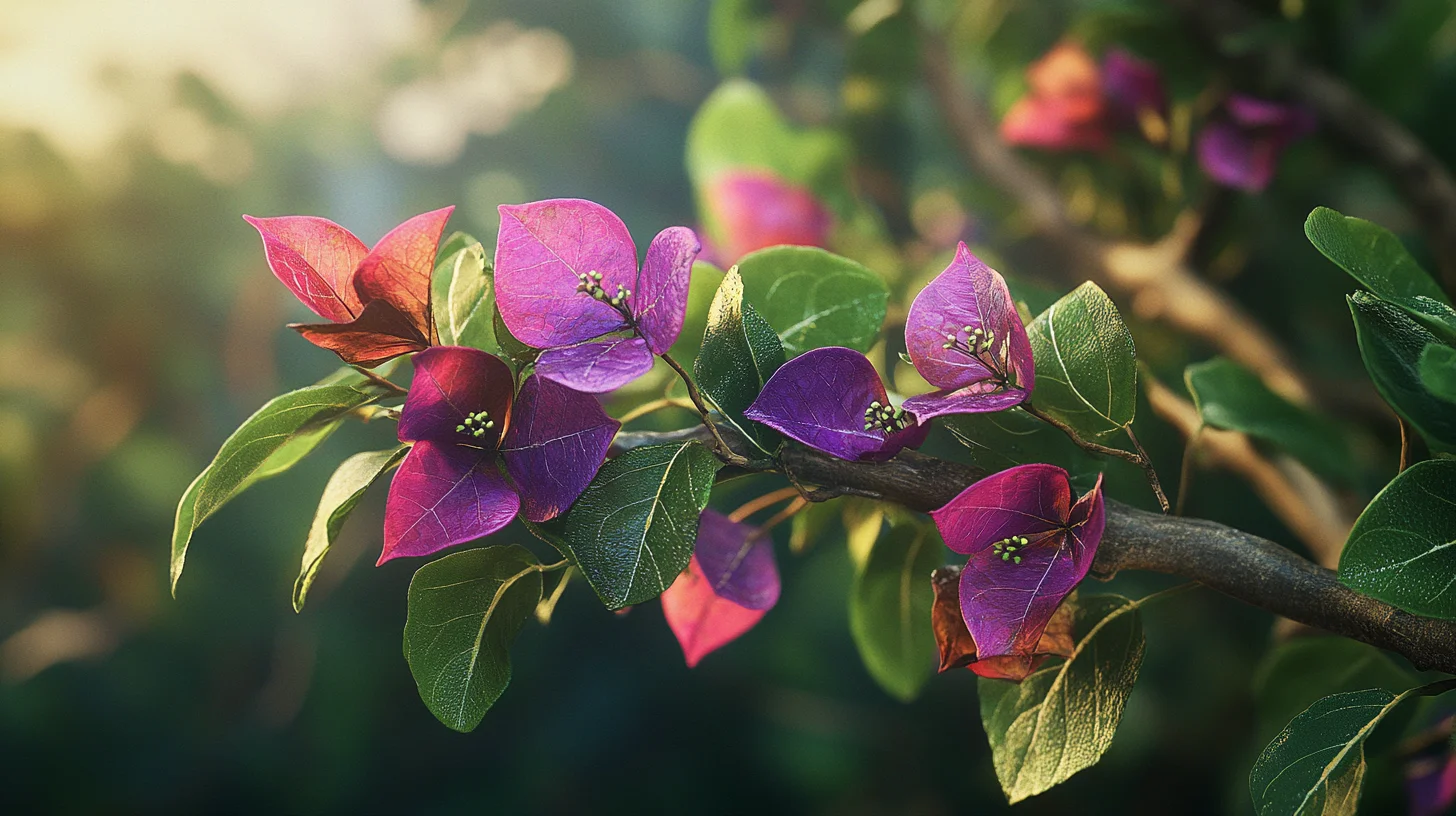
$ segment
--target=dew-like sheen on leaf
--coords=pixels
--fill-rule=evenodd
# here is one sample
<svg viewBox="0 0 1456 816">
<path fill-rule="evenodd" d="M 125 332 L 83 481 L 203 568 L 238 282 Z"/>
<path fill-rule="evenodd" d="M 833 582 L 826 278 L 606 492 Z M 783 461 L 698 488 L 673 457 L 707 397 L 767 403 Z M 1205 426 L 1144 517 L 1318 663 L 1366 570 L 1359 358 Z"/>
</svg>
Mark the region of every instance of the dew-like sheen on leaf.
<svg viewBox="0 0 1456 816">
<path fill-rule="evenodd" d="M 529 551 L 515 544 L 458 552 L 426 564 L 416 572 L 409 586 L 404 641 L 405 656 L 426 707 L 445 725 L 461 733 L 473 730 L 511 681 L 510 645 L 542 596 L 542 580 L 538 561 Z"/>
<path fill-rule="evenodd" d="M 747 419 L 744 412 L 754 401 L 770 378 L 786 362 L 783 347 L 776 333 L 744 298 L 742 280 L 735 266 L 725 275 L 711 303 L 704 338 L 693 369 L 699 387 L 723 413 L 726 421 L 733 425 L 750 441 L 766 453 L 772 452 L 778 437 L 771 429 Z"/>
<path fill-rule="evenodd" d="M 787 356 L 791 358 L 815 348 L 837 346 L 867 351 L 877 339 L 886 314 L 889 290 L 879 275 L 858 263 L 817 248 L 782 246 L 757 251 L 742 258 L 738 263 L 746 298 L 779 334 Z"/>
<path fill-rule="evenodd" d="M 1373 499 L 1355 523 L 1340 557 L 1339 578 L 1347 586 L 1415 614 L 1456 621 L 1456 460 L 1442 459 L 1419 462 L 1402 472 Z"/>
<path fill-rule="evenodd" d="M 1427 327 L 1418 322 L 1397 306 L 1364 292 L 1355 292 L 1348 300 L 1355 324 L 1359 348 L 1367 369 L 1378 390 L 1387 403 L 1421 433 L 1437 451 L 1456 451 L 1456 413 L 1447 401 L 1433 394 L 1426 387 L 1420 374 L 1420 358 L 1425 347 L 1441 342 Z"/>
</svg>

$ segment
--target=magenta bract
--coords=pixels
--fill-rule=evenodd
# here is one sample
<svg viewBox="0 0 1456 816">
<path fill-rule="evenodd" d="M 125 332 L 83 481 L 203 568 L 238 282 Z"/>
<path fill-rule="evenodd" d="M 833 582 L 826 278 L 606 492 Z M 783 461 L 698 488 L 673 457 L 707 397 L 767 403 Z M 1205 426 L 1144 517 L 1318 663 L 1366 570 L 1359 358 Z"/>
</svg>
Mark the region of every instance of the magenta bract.
<svg viewBox="0 0 1456 816">
<path fill-rule="evenodd" d="M 695 552 L 688 569 L 661 596 L 665 618 L 682 647 L 688 667 L 696 665 L 703 657 L 735 639 L 754 626 L 777 601 L 780 593 L 780 580 L 770 541 L 753 526 L 735 522 L 709 509 L 701 514 Z"/>
<path fill-rule="evenodd" d="M 598 204 L 580 199 L 558 199 L 518 205 L 503 205 L 494 269 L 497 302 L 502 318 L 513 335 L 527 345 L 546 350 L 537 366 L 539 375 L 582 391 L 601 392 L 611 390 L 649 370 L 653 355 L 666 352 L 680 333 L 685 314 L 691 266 L 702 246 L 695 234 L 684 226 L 665 229 L 653 239 L 640 272 L 637 267 L 636 248 L 624 224 L 613 212 Z M 616 332 L 630 332 L 642 341 L 638 346 L 624 345 L 610 339 L 589 343 Z M 553 354 L 554 349 L 572 348 L 569 352 Z"/>
<path fill-rule="evenodd" d="M 1279 157 L 1289 145 L 1315 130 L 1314 116 L 1307 109 L 1233 93 L 1225 102 L 1220 114 L 1204 127 L 1198 138 L 1197 150 L 1200 166 L 1209 177 L 1221 184 L 1251 192 L 1261 192 L 1272 179 Z"/>
<path fill-rule="evenodd" d="M 260 233 L 271 270 L 308 308 L 331 323 L 292 325 L 313 344 L 334 351 L 347 362 L 371 367 L 395 356 L 424 349 L 437 340 L 430 301 L 430 282 L 439 240 L 453 206 L 412 217 L 388 233 L 370 250 L 346 229 L 324 218 L 301 216 L 265 218 L 243 217 Z"/>
<path fill-rule="evenodd" d="M 916 370 L 940 391 L 907 399 L 904 407 L 923 422 L 937 415 L 1005 410 L 1026 400 L 1034 385 L 1034 368 L 1031 348 L 1026 332 L 1003 278 L 971 253 L 964 243 L 960 243 L 953 262 L 917 295 L 909 311 L 906 324 L 906 345 Z"/>
<path fill-rule="evenodd" d="M 790 184 L 772 173 L 760 170 L 741 170 L 722 174 L 711 183 L 706 192 L 706 204 L 715 217 L 719 235 L 714 241 L 715 259 L 725 267 L 753 251 L 778 245 L 826 246 L 832 225 L 832 216 L 809 190 Z"/>
<path fill-rule="evenodd" d="M 1168 112 L 1168 99 L 1160 73 L 1154 64 L 1135 56 L 1126 50 L 1115 48 L 1104 54 L 1102 65 L 1102 83 L 1109 114 L 1119 126 L 1126 128 L 1135 127 L 1142 117 L 1152 114 L 1166 120 Z"/>
<path fill-rule="evenodd" d="M 392 482 L 386 507 L 384 548 L 378 563 L 402 556 L 425 555 L 496 532 L 510 522 L 520 509 L 530 521 L 547 521 L 565 510 L 581 494 L 602 463 L 619 424 L 606 415 L 594 398 L 532 375 L 523 383 L 517 401 L 512 398 L 514 379 L 509 367 L 496 357 L 474 348 L 434 347 L 414 356 L 415 376 L 400 415 L 399 441 L 413 443 Z M 501 472 L 502 460 L 509 480 Z"/>
<path fill-rule="evenodd" d="M 848 348 L 828 347 L 808 351 L 777 369 L 744 415 L 804 444 L 837 457 L 850 460 L 888 460 L 905 447 L 916 447 L 925 440 L 926 428 L 917 424 L 913 415 L 892 406 L 877 372 L 865 355 Z"/>
<path fill-rule="evenodd" d="M 959 597 L 964 618 L 981 658 L 1009 655 L 1031 656 L 1051 616 L 1091 568 L 1106 523 L 1100 476 L 1096 486 L 1073 505 L 1067 471 L 1051 465 L 1033 464 L 1010 468 L 973 484 L 939 510 L 930 513 L 950 549 L 970 556 L 960 578 Z"/>
</svg>

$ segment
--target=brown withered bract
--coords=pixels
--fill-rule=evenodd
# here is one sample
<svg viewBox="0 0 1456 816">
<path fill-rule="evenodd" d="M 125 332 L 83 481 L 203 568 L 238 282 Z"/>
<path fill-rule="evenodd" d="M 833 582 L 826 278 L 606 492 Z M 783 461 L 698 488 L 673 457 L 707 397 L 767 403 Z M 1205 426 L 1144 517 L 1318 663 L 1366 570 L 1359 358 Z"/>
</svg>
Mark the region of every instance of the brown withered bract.
<svg viewBox="0 0 1456 816">
<path fill-rule="evenodd" d="M 932 611 L 932 625 L 940 657 L 939 672 L 960 668 L 968 668 L 980 676 L 1019 682 L 1027 677 L 1050 656 L 1070 657 L 1075 649 L 1074 631 L 1076 600 L 1075 594 L 1067 598 L 1050 619 L 1033 653 L 1024 655 L 1006 655 L 977 660 L 976 646 L 963 618 L 959 597 L 959 586 L 962 567 L 949 566 L 935 570 L 931 578 L 934 591 Z"/>
</svg>

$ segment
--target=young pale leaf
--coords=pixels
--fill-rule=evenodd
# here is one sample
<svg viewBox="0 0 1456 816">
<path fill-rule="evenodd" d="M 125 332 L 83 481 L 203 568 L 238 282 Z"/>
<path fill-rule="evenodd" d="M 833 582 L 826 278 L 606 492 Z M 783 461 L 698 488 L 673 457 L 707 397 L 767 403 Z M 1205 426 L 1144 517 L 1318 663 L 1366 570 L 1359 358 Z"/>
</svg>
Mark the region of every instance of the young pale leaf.
<svg viewBox="0 0 1456 816">
<path fill-rule="evenodd" d="M 1133 339 L 1115 306 L 1102 289 L 1090 280 L 1056 302 L 1034 320 L 1028 328 L 1038 378 L 1031 399 L 1033 406 L 1073 427 L 1085 437 L 1097 437 L 1121 430 L 1133 421 L 1137 394 L 1137 372 Z"/>
<path fill-rule="evenodd" d="M 1077 648 L 1067 661 L 1034 672 L 1019 684 L 982 677 L 978 683 L 983 724 L 992 748 L 994 766 L 1005 794 L 1012 804 L 1050 789 L 1098 761 L 1110 745 L 1139 671 L 1145 644 L 1137 603 L 1112 594 L 1082 597 L 1077 610 Z"/>
<path fill-rule="evenodd" d="M 561 521 L 546 525 L 550 541 L 556 537 L 608 608 L 619 609 L 655 598 L 669 587 L 690 562 L 697 533 L 699 515 L 706 506 L 715 475 L 722 464 L 703 444 L 693 442 L 637 448 L 607 461 Z"/>
<path fill-rule="evenodd" d="M 1225 358 L 1216 358 L 1185 368 L 1185 381 L 1199 411 L 1202 422 L 1211 427 L 1239 431 L 1282 448 L 1322 475 L 1347 482 L 1355 471 L 1355 464 L 1346 437 L 1335 423 L 1289 402 L 1270 390 L 1256 374 Z"/>
<path fill-rule="evenodd" d="M 442 260 L 436 271 L 437 275 L 446 276 L 450 282 L 446 295 L 445 320 L 438 325 L 442 345 L 462 345 L 495 353 L 501 348 L 496 339 L 493 324 L 495 308 L 492 282 L 485 250 L 479 242 L 470 239 L 467 243 Z"/>
<path fill-rule="evenodd" d="M 754 252 L 744 257 L 738 264 L 746 300 L 756 305 L 763 317 L 778 333 L 787 356 L 791 358 L 811 349 L 829 346 L 843 346 L 863 352 L 869 349 L 877 339 L 886 314 L 888 289 L 879 275 L 858 263 L 817 248 L 796 246 L 778 246 Z"/>
<path fill-rule="evenodd" d="M 876 538 L 866 560 L 857 571 L 850 593 L 849 612 L 851 631 L 861 657 L 872 677 L 892 696 L 907 703 L 915 697 L 936 668 L 936 645 L 931 626 L 932 589 L 926 578 L 943 563 L 943 544 L 933 525 L 917 520 L 906 519 Z M 879 527 L 878 515 L 873 524 Z"/>
<path fill-rule="evenodd" d="M 402 459 L 408 448 L 401 446 L 388 450 L 359 453 L 345 460 L 334 473 L 326 485 L 307 538 L 300 571 L 293 592 L 293 606 L 296 612 L 301 612 L 309 590 L 323 559 L 331 547 L 344 523 L 366 490 L 382 475 Z"/>
<path fill-rule="evenodd" d="M 1380 649 L 1348 638 L 1332 636 L 1314 636 L 1293 639 L 1277 645 L 1266 656 L 1255 675 L 1253 686 L 1257 706 L 1258 734 L 1260 743 L 1267 743 L 1296 716 L 1319 698 L 1338 693 L 1378 688 L 1396 691 L 1410 688 L 1415 681 L 1411 673 L 1399 667 Z"/>
<path fill-rule="evenodd" d="M 510 645 L 542 597 L 542 580 L 538 561 L 529 551 L 515 544 L 460 551 L 424 565 L 414 575 L 407 594 L 407 620 L 404 631 L 404 653 L 424 704 L 443 724 L 462 733 L 474 729 L 511 680 Z"/>
<path fill-rule="evenodd" d="M 1376 728 L 1404 700 L 1416 694 L 1438 694 L 1450 688 L 1451 680 L 1397 694 L 1383 689 L 1371 689 L 1335 694 L 1319 700 L 1291 721 L 1260 754 L 1250 774 L 1250 791 L 1258 816 L 1353 816 L 1356 812 L 1366 767 L 1364 745 Z"/>
<path fill-rule="evenodd" d="M 1438 324 L 1450 323 L 1451 317 L 1448 298 L 1436 281 L 1418 265 L 1396 236 L 1387 229 L 1366 220 L 1345 216 L 1330 208 L 1318 207 L 1308 217 L 1305 226 L 1306 236 L 1319 251 L 1380 298 L 1395 304 L 1418 318 Z M 1456 332 L 1456 324 L 1451 324 L 1450 329 Z"/>
<path fill-rule="evenodd" d="M 1456 402 L 1456 348 L 1444 345 L 1430 344 L 1422 351 L 1419 363 L 1420 378 L 1426 389 L 1434 395 L 1450 402 Z"/>
<path fill-rule="evenodd" d="M 174 594 L 183 569 L 188 546 L 193 533 L 202 522 L 231 499 L 256 482 L 288 469 L 330 435 L 348 412 L 371 403 L 383 396 L 383 391 L 352 372 L 353 379 L 332 377 L 320 384 L 297 390 L 274 398 L 252 415 L 226 440 L 213 460 L 190 485 L 181 500 L 176 513 L 171 552 L 171 583 Z"/>
<path fill-rule="evenodd" d="M 448 299 L 450 289 L 453 283 L 453 271 L 455 259 L 462 250 L 477 242 L 473 237 L 462 231 L 455 231 L 443 239 L 439 245 L 431 278 L 431 301 L 433 317 L 442 343 L 446 340 L 449 327 Z"/>
<path fill-rule="evenodd" d="M 1363 292 L 1356 292 L 1348 298 L 1357 333 L 1357 339 L 1366 368 L 1380 393 L 1396 412 L 1417 429 L 1432 447 L 1440 451 L 1456 450 L 1456 413 L 1446 401 L 1431 393 L 1422 382 L 1419 366 L 1422 351 L 1430 344 L 1441 344 L 1437 337 L 1395 305 Z"/>
<path fill-rule="evenodd" d="M 773 452 L 778 436 L 772 429 L 746 419 L 742 414 L 754 401 L 770 377 L 785 361 L 784 350 L 777 334 L 749 303 L 744 301 L 742 279 L 735 267 L 726 274 L 711 304 L 702 347 L 694 366 L 694 373 L 701 391 L 708 395 L 730 423 L 766 454 Z"/>
<path fill-rule="evenodd" d="M 1347 586 L 1415 614 L 1456 620 L 1456 461 L 1441 459 L 1417 463 L 1400 474 L 1371 501 L 1354 525 L 1340 559 L 1339 578 Z"/>
</svg>

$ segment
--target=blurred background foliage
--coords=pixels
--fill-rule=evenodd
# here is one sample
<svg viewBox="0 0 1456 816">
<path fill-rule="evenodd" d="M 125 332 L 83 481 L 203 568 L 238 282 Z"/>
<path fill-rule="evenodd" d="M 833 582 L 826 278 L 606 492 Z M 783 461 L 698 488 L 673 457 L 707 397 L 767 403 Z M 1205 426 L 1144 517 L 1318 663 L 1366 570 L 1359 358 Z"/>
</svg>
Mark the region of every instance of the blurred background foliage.
<svg viewBox="0 0 1456 816">
<path fill-rule="evenodd" d="M 998 812 L 1007 808 L 993 774 L 970 672 L 934 678 L 912 705 L 890 699 L 865 673 L 850 637 L 846 608 L 851 562 L 832 528 L 804 557 L 783 557 L 785 597 L 759 628 L 689 672 L 655 604 L 612 616 L 578 583 L 548 629 L 530 622 L 515 647 L 515 682 L 474 734 L 444 730 L 418 700 L 399 646 L 410 563 L 368 568 L 379 542 L 382 488 L 360 505 L 300 615 L 289 607 L 296 562 L 323 480 L 349 452 L 391 444 L 388 423 L 347 427 L 290 474 L 255 486 L 200 530 L 177 600 L 166 595 L 166 547 L 176 499 L 231 429 L 273 394 L 318 380 L 337 364 L 282 326 L 306 313 L 269 274 L 244 215 L 323 214 L 371 241 L 410 214 L 457 203 L 453 224 L 493 247 L 496 204 L 562 196 L 593 198 L 621 214 L 641 244 L 662 225 L 705 223 L 689 124 L 724 78 L 749 77 L 798 132 L 825 129 L 824 161 L 800 177 L 835 215 L 829 245 L 885 275 L 901 307 L 964 238 L 1002 270 L 1035 313 L 1072 285 L 1049 261 L 1010 199 L 967 168 L 920 78 L 916 20 L 943 31 L 999 114 L 1025 92 L 1025 67 L 1069 35 L 1096 53 L 1117 44 L 1159 64 L 1176 105 L 1202 111 L 1231 80 L 1161 3 L 1145 0 L 925 2 L 910 10 L 897 0 L 528 2 L 524 0 L 257 0 L 248 4 L 152 0 L 10 0 L 0 11 L 0 745 L 5 810 L 459 812 Z M 1289 149 L 1269 190 L 1254 196 L 1216 191 L 1190 163 L 1130 141 L 1109 153 L 1025 154 L 1053 179 L 1077 219 L 1105 236 L 1156 239 L 1190 205 L 1215 213 L 1195 250 L 1195 266 L 1269 327 L 1340 403 L 1359 467 L 1338 487 L 1341 501 L 1357 510 L 1394 471 L 1399 438 L 1363 373 L 1343 296 L 1354 286 L 1305 241 L 1300 224 L 1313 206 L 1328 205 L 1416 238 L 1413 216 L 1369 161 L 1323 130 Z M 1243 813 L 1247 767 L 1273 722 L 1329 691 L 1269 679 L 1270 617 L 1204 592 L 1150 610 L 1148 659 L 1114 746 L 1098 768 L 1017 807 L 1023 813 Z M 1262 2 L 1259 39 L 1293 45 L 1415 131 L 1449 165 L 1456 159 L 1456 16 L 1448 0 Z M 1237 476 L 1201 470 L 1186 509 L 1297 546 L 1293 537 Z M 1183 367 L 1213 352 L 1120 302 L 1149 373 L 1180 391 Z M 1141 404 L 1137 427 L 1168 483 L 1177 475 L 1184 440 Z M 1371 813 L 1399 802 L 1399 768 L 1374 766 L 1366 790 Z M 903 392 L 925 388 L 901 365 L 894 330 L 874 354 Z M 1148 506 L 1138 475 L 1113 468 L 1115 496 Z M 1111 588 L 1136 595 L 1169 582 L 1130 574 Z M 614 413 L 667 383 L 649 377 L 618 398 Z M 1281 650 L 1293 672 L 1329 658 Z M 936 451 L 966 456 L 947 433 L 936 434 Z"/>
</svg>

